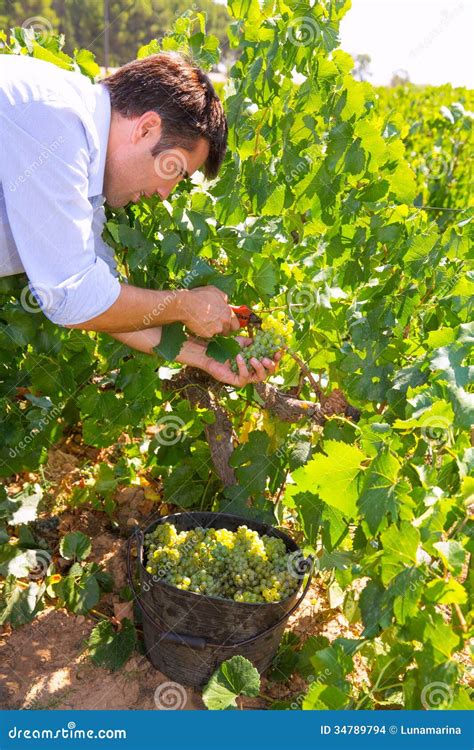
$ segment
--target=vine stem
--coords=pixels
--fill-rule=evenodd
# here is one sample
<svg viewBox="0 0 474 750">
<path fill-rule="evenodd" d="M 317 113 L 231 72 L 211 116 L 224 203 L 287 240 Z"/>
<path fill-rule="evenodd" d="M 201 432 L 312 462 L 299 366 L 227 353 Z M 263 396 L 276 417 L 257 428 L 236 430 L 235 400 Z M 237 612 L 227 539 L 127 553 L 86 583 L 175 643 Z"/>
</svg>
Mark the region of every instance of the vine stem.
<svg viewBox="0 0 474 750">
<path fill-rule="evenodd" d="M 307 378 L 314 390 L 320 400 L 323 395 L 322 390 L 316 381 L 313 375 L 301 358 L 288 348 L 289 347 L 284 346 L 284 348 L 292 359 L 297 363 L 301 370 Z"/>
<path fill-rule="evenodd" d="M 467 633 L 468 629 L 466 621 L 460 608 L 459 604 L 455 603 L 454 602 L 453 606 L 455 610 L 458 617 L 460 623 L 460 627 L 463 632 L 463 633 Z"/>
</svg>

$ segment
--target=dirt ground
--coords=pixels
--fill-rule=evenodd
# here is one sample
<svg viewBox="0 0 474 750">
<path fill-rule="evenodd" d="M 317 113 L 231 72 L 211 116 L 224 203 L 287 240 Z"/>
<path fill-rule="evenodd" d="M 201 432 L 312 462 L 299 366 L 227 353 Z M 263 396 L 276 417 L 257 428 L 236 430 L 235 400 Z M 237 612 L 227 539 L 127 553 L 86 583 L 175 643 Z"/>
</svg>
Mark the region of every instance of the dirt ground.
<svg viewBox="0 0 474 750">
<path fill-rule="evenodd" d="M 205 708 L 199 692 L 189 688 L 177 690 L 168 677 L 155 669 L 145 655 L 135 652 L 122 670 L 114 673 L 94 665 L 88 656 L 84 645 L 97 621 L 92 617 L 77 616 L 62 609 L 49 608 L 43 612 L 30 624 L 4 634 L 0 639 L 0 705 L 6 709 L 78 709 L 155 710 L 164 706 L 189 710 L 200 710 Z M 338 612 L 326 609 L 321 603 L 321 593 L 316 586 L 312 586 L 302 606 L 290 620 L 291 629 L 302 637 L 320 634 L 332 638 L 344 635 L 354 637 L 343 617 Z M 242 707 L 250 709 L 265 708 L 271 700 L 288 699 L 304 690 L 304 682 L 297 677 L 291 679 L 291 685 L 262 679 L 262 692 L 266 698 L 242 699 Z M 94 548 L 101 546 L 101 553 L 93 556 L 116 574 L 125 574 L 125 543 L 103 534 L 95 540 Z M 106 602 L 113 594 L 106 594 L 100 604 L 102 611 Z"/>
<path fill-rule="evenodd" d="M 199 692 L 189 688 L 183 689 L 153 667 L 145 655 L 135 652 L 122 669 L 113 673 L 92 663 L 87 653 L 86 642 L 93 628 L 103 615 L 116 622 L 125 616 L 134 617 L 131 604 L 121 602 L 117 592 L 127 583 L 126 568 L 126 540 L 134 524 L 143 522 L 156 507 L 141 486 L 122 488 L 116 495 L 118 528 L 113 528 L 106 514 L 82 507 L 71 510 L 66 503 L 71 488 L 80 478 L 81 453 L 69 444 L 51 451 L 45 474 L 51 485 L 50 491 L 54 497 L 60 521 L 58 532 L 59 536 L 76 529 L 92 537 L 92 554 L 89 559 L 101 564 L 114 577 L 114 592 L 103 595 L 97 609 L 86 616 L 75 615 L 63 609 L 47 608 L 32 623 L 13 630 L 8 625 L 0 630 L 0 709 L 77 709 L 154 710 L 163 708 L 189 710 L 205 709 Z M 289 627 L 303 640 L 310 635 L 324 635 L 332 640 L 338 637 L 357 637 L 358 631 L 349 625 L 339 610 L 330 608 L 325 590 L 320 580 L 316 579 L 301 606 L 289 621 Z M 288 700 L 304 692 L 305 684 L 297 675 L 288 682 L 277 682 L 262 678 L 262 697 L 241 699 L 242 708 L 253 709 L 264 708 L 274 700 Z M 358 671 L 358 680 L 364 680 L 363 669 Z M 88 458 L 97 460 L 96 452 Z"/>
</svg>

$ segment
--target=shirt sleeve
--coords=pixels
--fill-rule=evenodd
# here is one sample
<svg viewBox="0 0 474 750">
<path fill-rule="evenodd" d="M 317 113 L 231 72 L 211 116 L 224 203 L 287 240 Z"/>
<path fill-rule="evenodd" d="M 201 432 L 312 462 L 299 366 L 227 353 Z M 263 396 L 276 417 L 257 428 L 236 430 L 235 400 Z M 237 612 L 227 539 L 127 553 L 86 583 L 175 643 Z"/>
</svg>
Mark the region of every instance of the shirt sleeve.
<svg viewBox="0 0 474 750">
<path fill-rule="evenodd" d="M 105 211 L 103 206 L 104 200 L 99 196 L 94 198 L 90 199 L 93 207 L 93 218 L 92 227 L 94 235 L 94 244 L 95 252 L 98 257 L 102 258 L 109 268 L 113 276 L 119 277 L 115 255 L 112 247 L 105 242 L 102 236 L 106 220 Z"/>
<path fill-rule="evenodd" d="M 0 169 L 8 218 L 16 246 L 32 290 L 46 316 L 53 322 L 60 325 L 80 324 L 104 312 L 115 302 L 120 293 L 120 282 L 112 272 L 111 257 L 100 243 L 100 255 L 96 251 L 96 238 L 101 219 L 100 211 L 95 215 L 95 209 L 88 197 L 88 177 L 91 164 L 90 144 L 82 121 L 73 108 L 52 100 L 16 104 L 7 117 L 3 112 L 1 129 L 4 136 Z"/>
</svg>

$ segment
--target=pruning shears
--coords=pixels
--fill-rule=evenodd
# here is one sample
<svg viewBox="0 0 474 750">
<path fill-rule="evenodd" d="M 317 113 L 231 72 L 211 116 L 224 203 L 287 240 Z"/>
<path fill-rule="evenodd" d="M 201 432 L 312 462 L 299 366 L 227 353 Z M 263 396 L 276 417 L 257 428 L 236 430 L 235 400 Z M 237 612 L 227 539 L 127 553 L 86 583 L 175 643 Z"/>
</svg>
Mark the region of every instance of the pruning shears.
<svg viewBox="0 0 474 750">
<path fill-rule="evenodd" d="M 260 328 L 262 324 L 263 320 L 246 305 L 236 306 L 230 306 L 230 307 L 239 320 L 240 328 L 251 327 Z"/>
<path fill-rule="evenodd" d="M 230 306 L 239 320 L 241 328 L 250 327 L 261 328 L 262 322 L 262 318 L 245 305 L 237 306 Z M 262 310 L 260 311 L 266 313 L 281 309 L 286 309 L 285 306 L 281 306 Z M 299 304 L 294 306 L 300 306 Z"/>
</svg>

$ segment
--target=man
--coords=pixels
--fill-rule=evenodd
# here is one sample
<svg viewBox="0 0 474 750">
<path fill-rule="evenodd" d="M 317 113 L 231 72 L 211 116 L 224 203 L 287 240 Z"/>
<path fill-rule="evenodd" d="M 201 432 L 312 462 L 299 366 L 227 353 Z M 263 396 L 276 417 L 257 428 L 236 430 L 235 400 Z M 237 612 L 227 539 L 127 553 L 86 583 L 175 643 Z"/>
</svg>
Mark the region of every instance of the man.
<svg viewBox="0 0 474 750">
<path fill-rule="evenodd" d="M 148 353 L 161 341 L 161 326 L 180 320 L 191 334 L 175 361 L 201 368 L 220 381 L 238 386 L 261 381 L 275 370 L 280 354 L 273 359 L 251 360 L 254 371 L 249 372 L 241 355 L 237 356 L 238 374 L 232 373 L 229 362 L 222 364 L 206 356 L 207 339 L 218 333 L 228 334 L 240 327 L 224 293 L 212 286 L 174 291 L 143 289 L 118 281 L 112 250 L 101 237 L 105 219 L 104 200 L 114 209 L 156 194 L 165 200 L 180 180 L 200 168 L 208 178 L 216 177 L 226 152 L 227 126 L 223 108 L 207 75 L 176 53 L 163 53 L 126 64 L 103 82 L 94 85 L 84 76 L 26 56 L 0 55 L 0 277 L 26 272 L 31 290 L 46 316 L 57 325 L 106 333 L 133 348 Z M 239 339 L 243 347 L 250 339 Z"/>
</svg>

